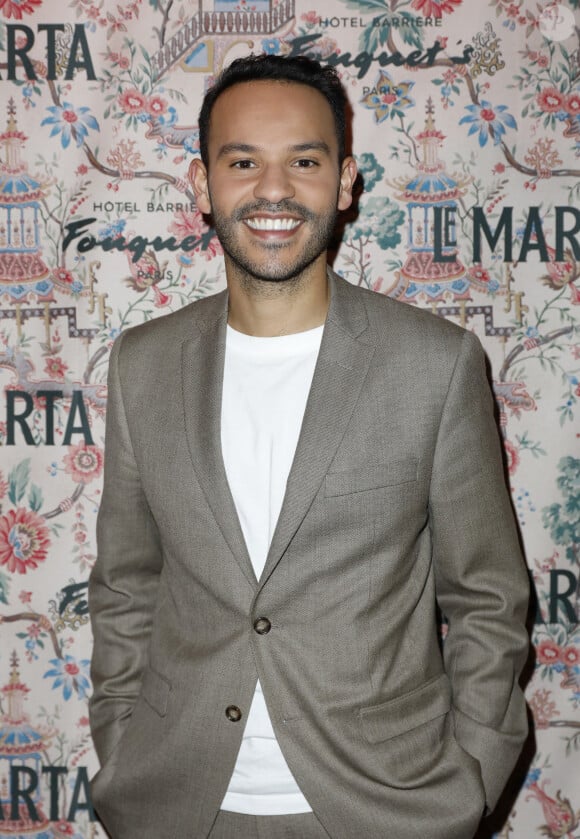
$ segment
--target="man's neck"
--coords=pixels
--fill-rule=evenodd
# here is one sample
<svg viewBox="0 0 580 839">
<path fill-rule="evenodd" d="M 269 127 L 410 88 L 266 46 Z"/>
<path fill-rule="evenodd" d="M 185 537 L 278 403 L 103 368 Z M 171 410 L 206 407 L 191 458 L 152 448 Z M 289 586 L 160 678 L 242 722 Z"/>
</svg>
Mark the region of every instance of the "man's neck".
<svg viewBox="0 0 580 839">
<path fill-rule="evenodd" d="M 323 324 L 328 310 L 329 293 L 325 263 L 312 266 L 312 270 L 293 280 L 276 282 L 257 280 L 240 282 L 239 277 L 227 270 L 229 296 L 228 323 L 233 328 L 242 333 L 259 337 L 270 337 L 307 331 Z"/>
</svg>

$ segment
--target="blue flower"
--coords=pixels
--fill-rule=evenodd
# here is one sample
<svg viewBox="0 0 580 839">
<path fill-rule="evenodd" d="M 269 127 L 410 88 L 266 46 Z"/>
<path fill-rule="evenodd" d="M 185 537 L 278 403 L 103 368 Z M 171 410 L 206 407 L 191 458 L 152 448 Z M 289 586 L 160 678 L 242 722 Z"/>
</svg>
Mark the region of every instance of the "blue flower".
<svg viewBox="0 0 580 839">
<path fill-rule="evenodd" d="M 53 115 L 42 120 L 41 125 L 52 125 L 51 137 L 60 134 L 62 147 L 66 148 L 70 145 L 71 137 L 75 139 L 77 146 L 81 147 L 90 129 L 99 131 L 99 126 L 95 117 L 91 115 L 89 107 L 81 107 L 75 108 L 72 104 L 65 102 L 60 106 L 52 106 L 47 109 Z"/>
<path fill-rule="evenodd" d="M 78 280 L 74 280 L 71 286 L 71 291 L 75 294 L 79 294 L 83 289 L 83 283 Z"/>
<path fill-rule="evenodd" d="M 186 137 L 183 142 L 183 147 L 186 152 L 193 154 L 199 153 L 199 131 L 196 131 Z"/>
<path fill-rule="evenodd" d="M 528 326 L 525 331 L 525 335 L 530 338 L 538 338 L 540 333 L 536 326 L 532 326 Z"/>
<path fill-rule="evenodd" d="M 89 660 L 78 661 L 72 656 L 66 655 L 61 659 L 58 658 L 50 660 L 50 664 L 54 665 L 53 669 L 49 670 L 44 674 L 44 678 L 54 678 L 52 689 L 63 688 L 63 696 L 65 700 L 69 700 L 75 690 L 78 694 L 78 698 L 82 699 L 86 698 L 87 691 L 90 687 L 90 682 L 88 676 Z"/>
<path fill-rule="evenodd" d="M 272 38 L 270 39 L 263 39 L 261 43 L 263 52 L 274 55 L 278 54 L 280 50 L 280 39 L 276 38 Z"/>
<path fill-rule="evenodd" d="M 486 144 L 492 129 L 495 145 L 499 144 L 507 128 L 517 129 L 517 123 L 513 116 L 507 112 L 507 106 L 503 105 L 492 107 L 491 103 L 482 100 L 481 104 L 474 104 L 466 106 L 466 110 L 471 112 L 460 120 L 459 124 L 470 124 L 468 136 L 479 132 L 478 142 L 482 148 Z"/>
<path fill-rule="evenodd" d="M 528 788 L 538 781 L 541 775 L 541 768 L 536 768 L 529 771 L 526 778 L 524 786 L 526 788 Z"/>
<path fill-rule="evenodd" d="M 126 224 L 126 219 L 118 219 L 108 223 L 98 231 L 99 241 L 101 241 L 108 237 L 115 238 L 123 234 Z"/>
</svg>

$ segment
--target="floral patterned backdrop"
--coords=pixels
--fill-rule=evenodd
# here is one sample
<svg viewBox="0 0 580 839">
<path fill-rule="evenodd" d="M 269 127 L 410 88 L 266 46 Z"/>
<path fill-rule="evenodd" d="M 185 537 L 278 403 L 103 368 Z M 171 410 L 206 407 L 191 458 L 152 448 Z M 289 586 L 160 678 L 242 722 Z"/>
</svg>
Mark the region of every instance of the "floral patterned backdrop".
<svg viewBox="0 0 580 839">
<path fill-rule="evenodd" d="M 87 721 L 91 640 L 87 611 L 87 578 L 95 559 L 94 525 L 101 489 L 107 364 L 112 341 L 124 328 L 167 313 L 225 286 L 220 246 L 198 213 L 185 173 L 198 148 L 197 114 L 203 91 L 225 62 L 250 51 L 309 54 L 338 66 L 355 115 L 353 146 L 365 187 L 343 233 L 333 267 L 350 281 L 451 319 L 480 335 L 490 359 L 512 493 L 536 595 L 531 616 L 535 653 L 528 670 L 527 696 L 536 731 L 499 814 L 480 834 L 514 839 L 580 837 L 579 433 L 580 365 L 580 66 L 578 1 L 534 0 L 250 0 L 0 0 L 0 445 L 0 837 L 50 839 L 104 837 L 92 809 L 87 781 L 96 768 Z"/>
</svg>

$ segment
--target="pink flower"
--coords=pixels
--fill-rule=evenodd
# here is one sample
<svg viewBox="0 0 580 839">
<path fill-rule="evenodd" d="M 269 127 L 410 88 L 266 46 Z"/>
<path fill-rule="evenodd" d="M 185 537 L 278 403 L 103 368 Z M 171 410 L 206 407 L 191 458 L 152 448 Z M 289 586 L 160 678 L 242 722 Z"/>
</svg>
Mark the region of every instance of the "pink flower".
<svg viewBox="0 0 580 839">
<path fill-rule="evenodd" d="M 75 534 L 75 542 L 78 544 L 82 544 L 86 542 L 87 537 L 85 532 L 81 530 L 78 530 Z"/>
<path fill-rule="evenodd" d="M 568 95 L 565 99 L 564 107 L 567 113 L 573 116 L 580 114 L 580 93 L 575 92 Z"/>
<path fill-rule="evenodd" d="M 301 15 L 301 20 L 309 24 L 314 25 L 318 23 L 320 18 L 319 14 L 315 10 L 311 10 Z"/>
<path fill-rule="evenodd" d="M 541 53 L 538 57 L 537 62 L 539 67 L 543 69 L 547 68 L 549 65 L 549 60 L 547 56 Z"/>
<path fill-rule="evenodd" d="M 69 453 L 65 456 L 64 461 L 65 471 L 71 475 L 73 481 L 80 483 L 86 483 L 100 476 L 103 466 L 103 455 L 102 450 L 97 447 L 81 443 L 77 445 L 69 447 Z"/>
<path fill-rule="evenodd" d="M 22 507 L 15 510 L 9 510 L 7 514 L 0 518 L 0 565 L 6 565 L 9 571 L 23 574 L 32 569 L 37 568 L 38 564 L 45 560 L 50 542 L 48 529 L 45 524 L 45 520 L 32 511 Z"/>
<path fill-rule="evenodd" d="M 574 646 L 568 646 L 560 651 L 560 661 L 566 665 L 572 667 L 580 663 L 580 651 L 578 647 Z"/>
<path fill-rule="evenodd" d="M 203 220 L 202 215 L 199 211 L 192 212 L 182 211 L 175 212 L 175 219 L 169 226 L 169 231 L 181 239 L 191 236 L 200 239 L 203 233 L 207 231 L 207 226 Z"/>
<path fill-rule="evenodd" d="M 411 6 L 425 17 L 433 17 L 439 20 L 444 13 L 450 13 L 454 11 L 456 6 L 460 5 L 463 0 L 412 0 Z"/>
<path fill-rule="evenodd" d="M 513 475 L 516 471 L 520 461 L 520 455 L 518 449 L 510 440 L 506 439 L 502 442 L 507 459 L 508 471 L 510 475 Z"/>
<path fill-rule="evenodd" d="M 76 171 L 76 175 L 77 174 L 82 176 L 88 173 L 88 168 L 85 164 L 81 164 L 77 167 Z"/>
<path fill-rule="evenodd" d="M 492 171 L 496 174 L 502 174 L 504 173 L 506 168 L 504 164 L 500 162 L 494 166 Z"/>
<path fill-rule="evenodd" d="M 36 11 L 35 6 L 39 6 L 43 0 L 0 0 L 0 9 L 3 15 L 7 18 L 13 17 L 17 20 L 21 20 L 24 12 L 26 14 L 31 14 Z"/>
<path fill-rule="evenodd" d="M 563 94 L 554 87 L 549 87 L 541 91 L 537 95 L 537 100 L 540 110 L 547 113 L 555 113 L 563 109 L 565 100 Z"/>
<path fill-rule="evenodd" d="M 549 665 L 554 665 L 560 660 L 560 649 L 559 645 L 550 640 L 544 640 L 537 645 L 536 649 L 537 659 L 540 664 Z"/>
<path fill-rule="evenodd" d="M 147 110 L 150 115 L 156 116 L 164 114 L 167 110 L 167 101 L 160 96 L 155 95 L 150 97 L 147 102 Z"/>
<path fill-rule="evenodd" d="M 47 359 L 45 366 L 45 373 L 52 379 L 58 381 L 64 381 L 65 373 L 69 366 L 59 357 L 52 357 Z"/>
<path fill-rule="evenodd" d="M 22 590 L 20 593 L 19 597 L 20 601 L 24 604 L 30 603 L 32 598 L 32 592 Z"/>
<path fill-rule="evenodd" d="M 145 96 L 135 88 L 131 88 L 124 91 L 119 95 L 118 100 L 120 108 L 125 112 L 131 114 L 135 114 L 140 113 L 146 110 L 146 105 L 147 101 Z"/>
</svg>

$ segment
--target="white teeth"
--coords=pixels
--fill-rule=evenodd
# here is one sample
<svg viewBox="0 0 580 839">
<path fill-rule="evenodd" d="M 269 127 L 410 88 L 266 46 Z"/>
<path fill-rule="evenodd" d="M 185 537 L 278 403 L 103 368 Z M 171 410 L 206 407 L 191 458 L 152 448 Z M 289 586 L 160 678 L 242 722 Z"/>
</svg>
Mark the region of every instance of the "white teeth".
<svg viewBox="0 0 580 839">
<path fill-rule="evenodd" d="M 300 224 L 299 220 L 291 218 L 277 218 L 258 217 L 246 219 L 247 225 L 253 229 L 264 231 L 288 231 L 294 229 Z"/>
</svg>

